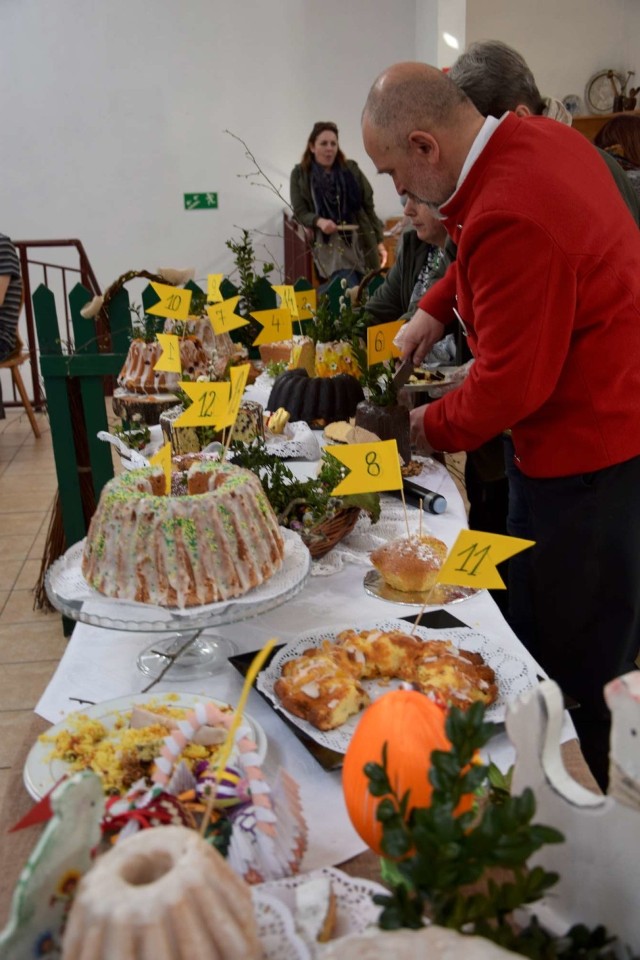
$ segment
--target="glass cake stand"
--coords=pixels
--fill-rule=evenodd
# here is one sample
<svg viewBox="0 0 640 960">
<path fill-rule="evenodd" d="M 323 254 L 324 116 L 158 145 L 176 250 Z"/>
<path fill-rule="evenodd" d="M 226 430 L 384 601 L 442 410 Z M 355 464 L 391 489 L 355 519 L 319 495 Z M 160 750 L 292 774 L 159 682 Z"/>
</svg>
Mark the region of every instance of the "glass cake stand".
<svg viewBox="0 0 640 960">
<path fill-rule="evenodd" d="M 156 680 L 161 677 L 176 681 L 192 679 L 214 673 L 226 664 L 228 656 L 236 651 L 233 642 L 217 635 L 212 628 L 252 618 L 275 608 L 293 597 L 303 588 L 310 571 L 311 558 L 307 548 L 295 532 L 281 528 L 285 546 L 284 562 L 279 571 L 267 581 L 237 599 L 182 609 L 168 608 L 106 597 L 90 587 L 82 575 L 81 566 L 84 541 L 75 544 L 48 569 L 45 582 L 48 597 L 55 608 L 73 620 L 106 629 L 157 634 L 157 640 L 139 654 L 137 665 L 140 671 Z"/>
</svg>

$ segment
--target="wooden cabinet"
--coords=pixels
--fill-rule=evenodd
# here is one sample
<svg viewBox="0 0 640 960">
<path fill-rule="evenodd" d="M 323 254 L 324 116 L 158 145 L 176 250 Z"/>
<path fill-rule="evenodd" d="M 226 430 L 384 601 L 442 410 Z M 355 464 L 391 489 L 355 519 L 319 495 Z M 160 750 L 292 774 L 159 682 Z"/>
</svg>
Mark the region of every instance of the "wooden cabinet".
<svg viewBox="0 0 640 960">
<path fill-rule="evenodd" d="M 590 140 L 592 141 L 604 124 L 614 117 L 620 114 L 611 113 L 609 114 L 588 115 L 576 116 L 573 119 L 572 126 Z M 632 111 L 633 115 L 640 116 L 640 111 Z"/>
</svg>

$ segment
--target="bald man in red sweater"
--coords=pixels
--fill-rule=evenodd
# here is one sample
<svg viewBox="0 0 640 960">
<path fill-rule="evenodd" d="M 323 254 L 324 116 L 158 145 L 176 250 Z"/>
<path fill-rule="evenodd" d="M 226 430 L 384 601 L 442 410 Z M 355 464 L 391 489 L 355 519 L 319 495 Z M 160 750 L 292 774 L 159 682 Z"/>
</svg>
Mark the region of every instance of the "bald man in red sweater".
<svg viewBox="0 0 640 960">
<path fill-rule="evenodd" d="M 441 72 L 422 63 L 396 64 L 380 76 L 372 88 L 363 115 L 363 142 L 379 172 L 391 174 L 399 195 L 408 194 L 432 206 L 458 248 L 457 261 L 445 279 L 426 294 L 418 316 L 406 326 L 405 354 L 421 353 L 442 330 L 437 320 L 453 296 L 475 360 L 465 384 L 441 399 L 412 413 L 413 437 L 425 449 L 470 450 L 511 427 L 518 464 L 526 484 L 536 545 L 531 556 L 536 637 L 533 653 L 553 678 L 583 705 L 575 717 L 585 754 L 601 784 L 606 783 L 609 726 L 601 688 L 611 678 L 633 668 L 640 637 L 640 374 L 640 235 L 603 160 L 581 134 L 546 118 L 482 117 L 467 97 Z"/>
</svg>

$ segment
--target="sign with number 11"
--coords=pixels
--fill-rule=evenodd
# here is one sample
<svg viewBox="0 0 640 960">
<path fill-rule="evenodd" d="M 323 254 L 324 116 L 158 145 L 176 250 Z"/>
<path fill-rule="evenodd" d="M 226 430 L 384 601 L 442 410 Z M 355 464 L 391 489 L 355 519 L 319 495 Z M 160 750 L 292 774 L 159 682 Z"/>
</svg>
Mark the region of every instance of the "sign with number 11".
<svg viewBox="0 0 640 960">
<path fill-rule="evenodd" d="M 469 586 L 481 589 L 505 589 L 506 585 L 496 568 L 497 564 L 534 545 L 534 541 L 478 531 L 461 530 L 438 575 L 437 582 L 449 584 Z"/>
</svg>

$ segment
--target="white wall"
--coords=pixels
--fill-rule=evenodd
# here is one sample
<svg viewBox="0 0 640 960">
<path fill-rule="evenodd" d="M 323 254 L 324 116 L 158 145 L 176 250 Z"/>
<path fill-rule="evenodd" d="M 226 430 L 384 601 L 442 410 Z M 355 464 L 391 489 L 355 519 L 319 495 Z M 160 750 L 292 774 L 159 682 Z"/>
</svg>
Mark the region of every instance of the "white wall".
<svg viewBox="0 0 640 960">
<path fill-rule="evenodd" d="M 635 0 L 535 0 L 467 0 L 466 37 L 467 44 L 475 40 L 500 39 L 517 49 L 526 59 L 533 72 L 543 96 L 554 96 L 560 99 L 569 94 L 576 94 L 583 98 L 588 80 L 598 70 L 609 68 L 620 70 L 625 76 L 627 68 L 637 70 L 634 86 L 640 84 L 640 3 Z"/>
<path fill-rule="evenodd" d="M 387 0 L 243 0 L 233 3 L 216 0 L 105 0 L 99 3 L 83 0 L 2 0 L 0 7 L 0 88 L 2 92 L 3 161 L 0 182 L 0 230 L 16 238 L 80 237 L 104 287 L 126 269 L 195 265 L 198 276 L 231 269 L 231 256 L 224 243 L 244 226 L 271 235 L 280 234 L 282 202 L 266 189 L 238 176 L 253 172 L 241 145 L 224 132 L 227 128 L 247 142 L 265 171 L 288 197 L 289 172 L 302 153 L 310 128 L 318 118 L 338 122 L 343 150 L 358 161 L 374 184 L 377 210 L 381 218 L 398 214 L 398 202 L 389 179 L 378 178 L 360 143 L 360 113 L 372 80 L 390 62 L 415 58 L 415 0 L 394 0 L 392 17 Z M 218 211 L 183 211 L 183 192 L 218 191 Z M 283 262 L 279 237 L 266 236 L 263 257 Z"/>
</svg>

